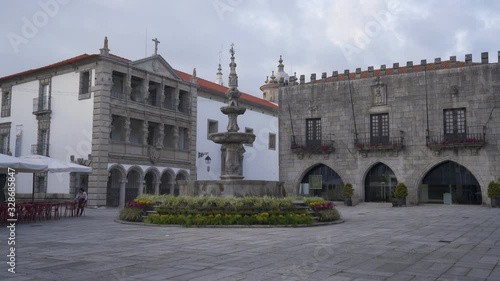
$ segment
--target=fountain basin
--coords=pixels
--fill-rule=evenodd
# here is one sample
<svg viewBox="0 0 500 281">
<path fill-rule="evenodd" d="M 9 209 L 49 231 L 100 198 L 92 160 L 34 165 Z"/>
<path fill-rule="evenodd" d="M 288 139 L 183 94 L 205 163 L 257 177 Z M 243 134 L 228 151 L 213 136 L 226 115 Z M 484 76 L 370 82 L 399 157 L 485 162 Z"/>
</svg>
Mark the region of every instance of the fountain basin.
<svg viewBox="0 0 500 281">
<path fill-rule="evenodd" d="M 225 106 L 220 108 L 221 112 L 225 114 L 226 115 L 232 114 L 241 115 L 245 113 L 246 109 L 245 107 L 239 106 Z"/>
<path fill-rule="evenodd" d="M 214 133 L 209 135 L 209 139 L 216 143 L 221 144 L 252 144 L 255 140 L 256 136 L 254 134 L 239 132 L 222 132 L 220 133 Z"/>
</svg>

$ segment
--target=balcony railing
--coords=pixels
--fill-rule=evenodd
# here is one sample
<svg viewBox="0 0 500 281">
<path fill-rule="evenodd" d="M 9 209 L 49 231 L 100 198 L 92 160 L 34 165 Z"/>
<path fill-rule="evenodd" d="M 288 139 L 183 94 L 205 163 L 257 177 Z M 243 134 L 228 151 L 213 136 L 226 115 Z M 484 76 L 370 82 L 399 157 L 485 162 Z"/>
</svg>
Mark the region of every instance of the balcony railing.
<svg viewBox="0 0 500 281">
<path fill-rule="evenodd" d="M 401 150 L 404 146 L 404 132 L 399 130 L 399 133 L 390 133 L 388 137 L 384 138 L 374 138 L 369 136 L 363 137 L 359 137 L 354 140 L 354 148 L 363 153 L 370 151 L 397 151 Z M 397 134 L 400 136 L 393 136 Z"/>
<path fill-rule="evenodd" d="M 49 145 L 45 144 L 47 145 L 38 144 L 34 144 L 32 145 L 31 146 L 31 154 L 46 156 L 49 156 Z"/>
<path fill-rule="evenodd" d="M 290 148 L 292 152 L 298 155 L 299 159 L 303 158 L 305 154 L 309 155 L 310 157 L 314 154 L 322 154 L 327 158 L 334 150 L 334 140 L 322 140 L 315 143 L 314 144 L 297 142 L 293 136 Z"/>
<path fill-rule="evenodd" d="M 479 130 L 472 128 L 468 128 L 470 132 L 462 134 L 447 135 L 441 134 L 432 134 L 428 133 L 427 136 L 426 145 L 432 150 L 438 151 L 444 149 L 449 149 L 472 148 L 478 149 L 486 144 L 486 127 L 482 127 L 482 132 L 473 132 Z"/>
<path fill-rule="evenodd" d="M 48 95 L 44 97 L 34 98 L 33 101 L 33 114 L 41 113 L 45 112 L 50 111 L 50 107 Z"/>
</svg>

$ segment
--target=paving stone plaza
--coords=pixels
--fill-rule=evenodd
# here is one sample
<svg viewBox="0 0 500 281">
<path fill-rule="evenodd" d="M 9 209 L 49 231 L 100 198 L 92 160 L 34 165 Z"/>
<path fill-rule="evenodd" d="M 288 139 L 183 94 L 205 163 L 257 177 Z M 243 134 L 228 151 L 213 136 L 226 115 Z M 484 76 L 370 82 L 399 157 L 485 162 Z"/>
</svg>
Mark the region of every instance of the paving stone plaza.
<svg viewBox="0 0 500 281">
<path fill-rule="evenodd" d="M 416 207 L 394 208 L 382 203 L 365 203 L 352 207 L 338 206 L 345 220 L 343 224 L 302 228 L 209 228 L 157 227 L 122 224 L 114 222 L 118 209 L 87 209 L 85 217 L 62 219 L 18 226 L 16 230 L 16 274 L 7 272 L 6 258 L 8 233 L 4 227 L 0 232 L 0 248 L 2 257 L 0 280 L 203 280 L 318 280 L 341 281 L 371 281 L 378 280 L 413 281 L 452 280 L 469 281 L 500 280 L 500 210 L 478 206 L 465 206 L 425 205 Z"/>
</svg>

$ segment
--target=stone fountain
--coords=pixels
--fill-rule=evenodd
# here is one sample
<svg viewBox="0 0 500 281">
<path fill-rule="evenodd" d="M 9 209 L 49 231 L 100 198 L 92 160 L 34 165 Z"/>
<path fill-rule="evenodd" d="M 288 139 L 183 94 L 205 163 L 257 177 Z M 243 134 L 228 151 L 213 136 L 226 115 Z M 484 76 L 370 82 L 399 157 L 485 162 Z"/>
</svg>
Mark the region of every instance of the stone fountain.
<svg viewBox="0 0 500 281">
<path fill-rule="evenodd" d="M 245 150 L 243 144 L 252 144 L 255 140 L 255 135 L 250 133 L 240 132 L 237 120 L 238 116 L 245 114 L 246 108 L 239 105 L 239 101 L 240 93 L 238 89 L 238 77 L 236 73 L 236 68 L 234 47 L 232 45 L 230 51 L 231 56 L 229 80 L 226 95 L 228 100 L 227 105 L 220 108 L 221 112 L 228 117 L 228 121 L 227 132 L 211 133 L 208 138 L 217 144 L 221 144 L 221 156 L 223 169 L 221 172 L 220 180 L 186 181 L 179 181 L 180 195 L 197 196 L 218 196 L 229 197 L 234 196 L 238 197 L 245 196 L 267 196 L 282 197 L 283 183 L 275 181 L 247 180 L 243 180 L 243 162 Z"/>
</svg>

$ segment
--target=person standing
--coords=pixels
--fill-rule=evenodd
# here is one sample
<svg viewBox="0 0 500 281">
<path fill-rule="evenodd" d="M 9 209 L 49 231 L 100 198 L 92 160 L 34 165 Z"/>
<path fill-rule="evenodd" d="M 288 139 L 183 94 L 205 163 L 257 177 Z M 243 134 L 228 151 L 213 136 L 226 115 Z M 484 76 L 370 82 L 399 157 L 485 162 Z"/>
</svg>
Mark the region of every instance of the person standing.
<svg viewBox="0 0 500 281">
<path fill-rule="evenodd" d="M 81 216 L 83 214 L 84 208 L 88 199 L 87 194 L 84 189 L 85 188 L 80 188 L 78 193 L 75 198 L 75 201 L 77 201 L 77 210 L 76 214 L 77 216 Z"/>
</svg>

